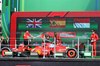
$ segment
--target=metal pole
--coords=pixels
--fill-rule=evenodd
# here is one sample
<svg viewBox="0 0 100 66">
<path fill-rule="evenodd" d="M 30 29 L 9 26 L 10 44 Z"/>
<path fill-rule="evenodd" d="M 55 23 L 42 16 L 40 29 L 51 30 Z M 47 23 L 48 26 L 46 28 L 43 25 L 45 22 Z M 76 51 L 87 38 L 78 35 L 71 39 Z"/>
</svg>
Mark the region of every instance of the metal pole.
<svg viewBox="0 0 100 66">
<path fill-rule="evenodd" d="M 74 40 L 72 40 L 72 47 L 74 47 Z"/>
<path fill-rule="evenodd" d="M 28 46 L 29 44 L 29 38 L 28 40 Z"/>
<path fill-rule="evenodd" d="M 69 48 L 69 45 L 68 46 Z"/>
<path fill-rule="evenodd" d="M 92 46 L 92 59 L 93 57 L 93 44 Z"/>
<path fill-rule="evenodd" d="M 16 12 L 16 8 L 14 8 L 15 13 Z"/>
<path fill-rule="evenodd" d="M 45 35 L 44 38 L 44 54 L 43 58 L 45 58 Z"/>
<path fill-rule="evenodd" d="M 18 40 L 15 40 L 15 47 L 17 50 L 17 46 L 16 41 Z"/>
<path fill-rule="evenodd" d="M 87 51 L 89 51 L 89 40 L 87 40 Z"/>
<path fill-rule="evenodd" d="M 58 39 L 57 41 L 57 46 L 58 44 Z"/>
<path fill-rule="evenodd" d="M 78 57 L 76 58 L 79 58 L 79 36 L 78 39 Z"/>
<path fill-rule="evenodd" d="M 0 40 L 0 53 L 1 51 L 1 38 Z"/>
<path fill-rule="evenodd" d="M 57 42 L 55 40 L 57 39 L 54 37 L 54 58 L 56 58 L 56 54 L 55 56 L 56 50 L 56 46 L 55 48 L 56 44 L 55 42 Z"/>
</svg>

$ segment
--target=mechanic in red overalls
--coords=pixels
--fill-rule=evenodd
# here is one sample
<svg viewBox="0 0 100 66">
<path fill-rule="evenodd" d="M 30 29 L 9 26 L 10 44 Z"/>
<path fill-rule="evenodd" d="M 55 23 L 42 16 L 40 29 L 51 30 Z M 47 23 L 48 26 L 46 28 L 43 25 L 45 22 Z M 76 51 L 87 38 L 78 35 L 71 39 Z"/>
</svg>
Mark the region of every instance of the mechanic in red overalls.
<svg viewBox="0 0 100 66">
<path fill-rule="evenodd" d="M 95 30 L 92 30 L 92 34 L 90 38 L 91 42 L 91 45 L 93 45 L 93 56 L 96 56 L 96 41 L 100 39 L 99 38 L 97 34 L 96 35 Z"/>
<path fill-rule="evenodd" d="M 61 39 L 60 35 L 57 34 L 57 32 L 54 32 L 54 37 L 55 35 L 56 40 L 55 40 L 57 45 L 61 45 Z"/>
<path fill-rule="evenodd" d="M 25 31 L 24 35 L 23 33 L 24 44 L 25 46 L 28 45 L 28 41 L 29 37 L 31 37 L 36 38 L 31 35 L 30 34 L 28 31 Z"/>
<path fill-rule="evenodd" d="M 50 38 L 50 36 L 45 33 L 47 32 L 44 32 L 39 38 L 43 39 L 42 40 L 42 43 L 44 43 L 44 35 L 45 37 L 45 43 L 51 43 Z"/>
</svg>

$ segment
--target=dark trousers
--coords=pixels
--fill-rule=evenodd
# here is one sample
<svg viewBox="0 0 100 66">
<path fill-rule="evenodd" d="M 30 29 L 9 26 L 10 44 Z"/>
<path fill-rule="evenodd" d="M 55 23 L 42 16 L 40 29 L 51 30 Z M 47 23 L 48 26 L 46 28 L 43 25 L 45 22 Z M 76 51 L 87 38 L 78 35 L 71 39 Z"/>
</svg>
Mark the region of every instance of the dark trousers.
<svg viewBox="0 0 100 66">
<path fill-rule="evenodd" d="M 24 44 L 25 46 L 28 45 L 28 39 L 24 39 Z"/>
</svg>

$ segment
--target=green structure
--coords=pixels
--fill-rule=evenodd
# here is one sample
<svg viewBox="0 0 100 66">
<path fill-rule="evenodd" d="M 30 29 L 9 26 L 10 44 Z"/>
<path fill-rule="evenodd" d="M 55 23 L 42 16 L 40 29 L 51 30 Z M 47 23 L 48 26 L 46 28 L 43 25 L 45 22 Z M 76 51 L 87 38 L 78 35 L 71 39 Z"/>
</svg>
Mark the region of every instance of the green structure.
<svg viewBox="0 0 100 66">
<path fill-rule="evenodd" d="M 95 11 L 100 11 L 100 3 L 99 5 L 100 1 L 100 0 L 7 0 L 3 0 L 2 9 L 2 20 L 3 34 L 4 38 L 5 37 L 10 35 L 10 18 L 12 13 L 16 11 L 93 11 L 97 10 Z M 97 3 L 95 2 L 97 1 Z"/>
</svg>

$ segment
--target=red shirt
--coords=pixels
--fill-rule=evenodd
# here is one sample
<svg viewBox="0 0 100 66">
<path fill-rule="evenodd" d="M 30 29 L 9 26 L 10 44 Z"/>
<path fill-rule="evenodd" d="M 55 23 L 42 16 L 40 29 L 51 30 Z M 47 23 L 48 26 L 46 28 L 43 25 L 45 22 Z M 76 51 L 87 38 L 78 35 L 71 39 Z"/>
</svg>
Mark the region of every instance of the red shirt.
<svg viewBox="0 0 100 66">
<path fill-rule="evenodd" d="M 44 34 L 43 34 L 38 38 L 43 38 L 44 36 Z"/>
<path fill-rule="evenodd" d="M 28 36 L 33 37 L 32 34 L 31 36 L 29 32 L 25 32 L 23 35 L 24 40 L 29 38 L 28 37 Z"/>
<path fill-rule="evenodd" d="M 57 35 L 56 38 L 56 44 L 61 44 L 61 39 L 60 35 Z"/>
<path fill-rule="evenodd" d="M 95 41 L 99 40 L 99 38 L 97 34 L 95 33 L 91 35 L 90 39 L 93 40 L 97 40 Z"/>
</svg>

